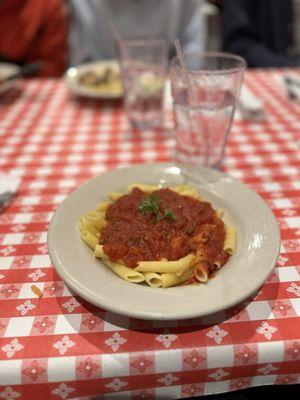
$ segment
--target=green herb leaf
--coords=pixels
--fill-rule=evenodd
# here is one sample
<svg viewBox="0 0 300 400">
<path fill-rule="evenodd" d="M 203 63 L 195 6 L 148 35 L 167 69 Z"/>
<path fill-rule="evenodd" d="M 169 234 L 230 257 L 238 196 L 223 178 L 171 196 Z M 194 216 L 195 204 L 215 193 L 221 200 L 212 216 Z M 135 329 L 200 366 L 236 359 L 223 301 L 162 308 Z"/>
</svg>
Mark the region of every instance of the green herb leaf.
<svg viewBox="0 0 300 400">
<path fill-rule="evenodd" d="M 139 212 L 146 214 L 147 213 L 154 212 L 156 215 L 156 217 L 159 213 L 159 200 L 158 196 L 154 193 L 153 193 L 146 197 L 145 197 L 139 205 L 138 208 Z"/>
<path fill-rule="evenodd" d="M 168 218 L 175 221 L 176 219 L 176 217 L 172 211 L 173 210 L 167 209 L 165 209 L 164 212 L 164 217 L 167 218 Z"/>
<path fill-rule="evenodd" d="M 138 207 L 138 211 L 144 214 L 151 213 L 153 213 L 156 217 L 157 222 L 163 219 L 163 218 L 167 218 L 172 220 L 176 220 L 176 217 L 173 212 L 169 209 L 165 209 L 163 213 L 161 213 L 159 206 L 159 198 L 157 194 L 155 193 L 151 193 L 150 195 L 144 198 L 141 202 Z"/>
</svg>

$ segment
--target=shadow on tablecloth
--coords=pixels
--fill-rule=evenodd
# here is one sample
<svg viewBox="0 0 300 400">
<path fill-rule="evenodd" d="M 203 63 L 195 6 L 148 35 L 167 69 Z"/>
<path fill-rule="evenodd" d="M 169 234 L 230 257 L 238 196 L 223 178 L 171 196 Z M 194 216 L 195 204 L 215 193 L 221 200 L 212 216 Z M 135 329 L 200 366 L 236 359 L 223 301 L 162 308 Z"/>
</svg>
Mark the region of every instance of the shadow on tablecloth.
<svg viewBox="0 0 300 400">
<path fill-rule="evenodd" d="M 22 87 L 14 87 L 0 94 L 0 109 L 3 105 L 4 107 L 12 104 L 16 101 L 22 96 L 23 92 L 21 88 Z"/>
<path fill-rule="evenodd" d="M 243 332 L 243 343 L 247 343 L 248 339 L 245 335 L 249 335 L 249 339 L 255 334 L 258 322 L 260 318 L 254 319 L 250 317 L 247 311 L 247 306 L 254 301 L 258 301 L 261 299 L 263 288 L 243 302 L 226 310 L 213 314 L 198 318 L 172 321 L 152 321 L 132 318 L 115 313 L 106 311 L 90 304 L 75 294 L 73 295 L 85 309 L 83 312 L 93 315 L 102 320 L 105 324 L 110 326 L 111 330 L 127 330 L 132 333 L 136 332 L 140 332 L 143 336 L 149 334 L 149 351 L 152 351 L 150 336 L 162 334 L 166 335 L 176 334 L 180 340 L 181 335 L 189 336 L 189 333 L 193 334 L 198 331 L 199 333 L 203 330 L 208 330 L 213 326 L 223 323 L 236 323 L 245 321 L 249 321 L 253 323 L 253 330 L 249 324 L 247 332 Z M 273 287 L 272 302 L 278 297 L 279 281 L 273 283 Z M 73 319 L 65 314 L 65 310 L 61 309 L 69 323 L 74 327 L 74 330 L 78 330 L 78 326 L 73 326 Z M 89 335 L 85 335 L 85 340 L 90 340 L 93 345 L 94 335 L 89 339 Z M 269 319 L 265 315 L 264 320 Z M 135 351 L 134 347 L 131 351 Z"/>
<path fill-rule="evenodd" d="M 102 109 L 100 110 L 105 111 L 105 109 L 115 109 L 122 108 L 123 106 L 123 100 L 121 99 L 97 99 L 74 95 L 71 92 L 69 95 L 69 101 L 72 102 L 80 107 L 80 109 L 97 110 Z"/>
</svg>

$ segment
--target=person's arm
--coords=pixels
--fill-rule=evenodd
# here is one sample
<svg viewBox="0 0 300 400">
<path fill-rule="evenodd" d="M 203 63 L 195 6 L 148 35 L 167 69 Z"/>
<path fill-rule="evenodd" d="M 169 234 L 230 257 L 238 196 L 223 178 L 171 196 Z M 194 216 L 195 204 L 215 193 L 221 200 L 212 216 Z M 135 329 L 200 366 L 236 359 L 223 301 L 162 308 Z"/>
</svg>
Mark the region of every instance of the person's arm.
<svg viewBox="0 0 300 400">
<path fill-rule="evenodd" d="M 251 17 L 248 8 L 248 2 L 244 0 L 224 0 L 223 5 L 223 49 L 228 52 L 234 53 L 244 57 L 250 67 L 273 67 L 294 66 L 296 65 L 293 59 L 286 55 L 277 53 L 268 48 L 260 39 L 259 35 L 255 28 L 255 22 L 251 20 Z"/>
<path fill-rule="evenodd" d="M 43 61 L 43 67 L 40 76 L 60 76 L 65 70 L 67 59 L 67 31 L 68 27 L 67 10 L 63 2 L 59 0 L 47 0 L 47 6 L 44 4 L 43 11 L 43 17 L 41 23 L 40 31 L 37 37 L 34 41 L 28 61 L 36 60 L 38 59 Z"/>
</svg>

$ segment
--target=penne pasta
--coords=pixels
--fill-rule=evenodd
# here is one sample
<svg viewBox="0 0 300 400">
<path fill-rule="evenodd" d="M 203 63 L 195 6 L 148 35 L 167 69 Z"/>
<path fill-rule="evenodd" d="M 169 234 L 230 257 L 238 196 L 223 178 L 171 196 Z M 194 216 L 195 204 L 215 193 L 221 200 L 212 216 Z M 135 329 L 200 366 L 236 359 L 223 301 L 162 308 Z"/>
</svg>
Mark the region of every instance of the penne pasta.
<svg viewBox="0 0 300 400">
<path fill-rule="evenodd" d="M 214 263 L 215 270 L 216 268 L 217 270 L 221 268 L 223 264 L 219 261 L 215 260 Z"/>
<path fill-rule="evenodd" d="M 146 283 L 150 286 L 153 287 L 160 287 L 162 286 L 162 282 L 161 275 L 158 274 L 154 272 L 144 272 L 143 274 L 145 278 Z"/>
<path fill-rule="evenodd" d="M 192 273 L 192 269 L 188 269 L 184 274 L 179 277 L 174 273 L 165 273 L 161 275 L 162 285 L 163 288 L 174 286 L 180 283 L 187 281 L 190 277 Z"/>
<path fill-rule="evenodd" d="M 96 236 L 97 235 L 99 231 L 98 230 L 92 221 L 87 219 L 86 217 L 81 217 L 79 221 L 79 229 L 82 230 L 86 230 L 90 232 L 91 233 Z"/>
<path fill-rule="evenodd" d="M 181 185 L 179 185 L 174 188 L 171 189 L 175 191 L 175 192 L 181 195 L 184 195 L 200 199 L 197 189 L 191 186 L 184 184 Z"/>
<path fill-rule="evenodd" d="M 98 241 L 97 237 L 87 230 L 81 230 L 80 232 L 80 236 L 83 241 L 94 251 L 98 242 Z"/>
<path fill-rule="evenodd" d="M 189 254 L 193 256 L 194 257 L 190 257 L 190 261 L 185 263 L 180 269 L 176 271 L 176 275 L 180 277 L 181 276 L 189 269 L 192 267 L 196 260 L 196 256 L 193 254 Z"/>
<path fill-rule="evenodd" d="M 206 283 L 208 281 L 209 271 L 207 266 L 205 262 L 200 262 L 196 264 L 194 268 L 194 275 L 197 280 L 202 283 Z"/>
<path fill-rule="evenodd" d="M 222 217 L 224 213 L 224 209 L 217 209 L 216 212 L 216 214 L 218 218 L 222 218 Z"/>
<path fill-rule="evenodd" d="M 196 191 L 189 190 L 185 190 L 187 191 L 183 191 L 179 194 L 186 196 L 194 197 L 195 198 L 199 198 L 198 195 L 197 191 L 195 190 Z"/>
<path fill-rule="evenodd" d="M 159 189 L 159 186 L 155 185 L 151 185 L 136 183 L 134 183 L 127 187 L 127 191 L 130 192 L 134 187 L 138 188 L 143 191 L 147 193 L 150 193 L 154 191 Z"/>
<path fill-rule="evenodd" d="M 142 261 L 138 263 L 138 267 L 135 268 L 136 271 L 143 272 L 156 272 L 165 273 L 169 272 L 171 273 L 175 273 L 181 269 L 188 267 L 189 267 L 193 264 L 195 257 L 193 254 L 188 254 L 188 255 L 178 260 L 174 261 Z"/>
<path fill-rule="evenodd" d="M 94 255 L 96 257 L 101 258 L 105 265 L 106 265 L 115 273 L 120 277 L 125 280 L 130 282 L 137 283 L 143 282 L 146 278 L 141 274 L 133 269 L 129 268 L 124 265 L 119 263 L 111 262 L 108 258 L 108 256 L 104 253 L 102 245 L 97 244 L 95 248 Z M 154 278 L 153 280 L 153 285 L 148 284 L 151 286 L 154 286 Z"/>
<path fill-rule="evenodd" d="M 223 250 L 230 255 L 231 255 L 235 254 L 236 250 L 236 228 L 234 227 L 230 227 L 226 225 L 225 224 L 225 229 L 226 233 L 225 238 Z"/>
<path fill-rule="evenodd" d="M 97 244 L 94 251 L 94 256 L 98 258 L 108 259 L 108 256 L 105 254 L 103 250 L 103 246 L 98 244 Z"/>
<path fill-rule="evenodd" d="M 107 201 L 103 202 L 101 202 L 97 204 L 96 209 L 96 211 L 100 211 L 101 212 L 106 211 L 109 205 L 112 204 L 111 202 Z"/>
<path fill-rule="evenodd" d="M 145 279 L 144 275 L 131 268 L 126 267 L 125 265 L 109 261 L 108 259 L 102 259 L 103 263 L 122 279 L 129 282 L 136 283 L 140 283 L 144 281 L 145 281 Z"/>
<path fill-rule="evenodd" d="M 118 198 L 124 195 L 124 193 L 116 192 L 110 192 L 109 195 L 110 199 L 113 201 L 117 200 Z"/>
<path fill-rule="evenodd" d="M 95 211 L 90 211 L 86 214 L 86 218 L 94 224 L 99 231 L 102 230 L 102 229 L 106 223 L 105 219 L 104 214 L 103 212 Z"/>
<path fill-rule="evenodd" d="M 172 187 L 172 190 L 176 192 L 177 193 L 182 193 L 182 191 L 190 190 L 188 189 L 192 187 L 186 184 L 180 184 L 182 185 L 178 185 L 174 187 Z"/>
</svg>

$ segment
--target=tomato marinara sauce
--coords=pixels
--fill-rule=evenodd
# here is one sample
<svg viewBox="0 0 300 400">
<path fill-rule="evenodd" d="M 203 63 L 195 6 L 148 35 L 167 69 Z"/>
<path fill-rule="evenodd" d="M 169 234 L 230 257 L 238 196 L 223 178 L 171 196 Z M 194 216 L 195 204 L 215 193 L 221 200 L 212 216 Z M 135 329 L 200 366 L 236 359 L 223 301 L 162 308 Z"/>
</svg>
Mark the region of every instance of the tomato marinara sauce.
<svg viewBox="0 0 300 400">
<path fill-rule="evenodd" d="M 137 188 L 133 188 L 131 192 L 120 197 L 108 207 L 105 217 L 107 223 L 101 232 L 100 243 L 111 261 L 121 260 L 125 265 L 132 268 L 136 267 L 139 261 L 151 261 L 165 259 L 170 261 L 179 259 L 193 252 L 202 259 L 207 261 L 211 271 L 215 269 L 214 262 L 218 262 L 222 265 L 227 261 L 228 255 L 223 250 L 225 235 L 225 227 L 223 221 L 217 216 L 210 203 L 177 193 L 167 188 L 157 190 L 150 195 Z"/>
</svg>

